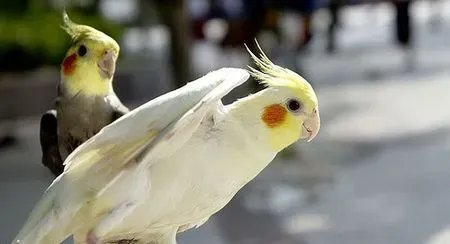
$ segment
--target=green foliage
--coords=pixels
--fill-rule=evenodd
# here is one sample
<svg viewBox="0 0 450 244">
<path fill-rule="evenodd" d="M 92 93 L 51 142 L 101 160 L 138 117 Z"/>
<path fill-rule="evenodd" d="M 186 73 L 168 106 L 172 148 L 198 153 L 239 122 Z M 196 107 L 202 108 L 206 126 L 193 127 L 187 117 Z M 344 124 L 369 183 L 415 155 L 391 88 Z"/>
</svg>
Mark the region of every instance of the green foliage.
<svg viewBox="0 0 450 244">
<path fill-rule="evenodd" d="M 70 45 L 71 40 L 61 27 L 62 21 L 62 10 L 51 9 L 47 7 L 29 10 L 21 12 L 13 11 L 9 13 L 2 12 L 0 15 L 0 71 L 14 71 L 30 69 L 45 65 L 59 65 L 66 51 Z M 104 32 L 117 40 L 120 36 L 121 32 L 120 26 L 112 23 L 92 13 L 86 14 L 82 9 L 78 10 L 67 9 L 72 20 L 80 24 L 84 24 L 92 26 Z"/>
</svg>

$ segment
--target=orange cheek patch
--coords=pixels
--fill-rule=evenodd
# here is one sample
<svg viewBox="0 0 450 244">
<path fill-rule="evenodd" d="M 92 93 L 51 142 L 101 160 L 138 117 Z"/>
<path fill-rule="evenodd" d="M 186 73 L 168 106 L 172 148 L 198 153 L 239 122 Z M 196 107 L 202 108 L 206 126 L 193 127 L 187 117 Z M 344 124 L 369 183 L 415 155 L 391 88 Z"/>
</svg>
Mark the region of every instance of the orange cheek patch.
<svg viewBox="0 0 450 244">
<path fill-rule="evenodd" d="M 276 127 L 282 124 L 285 120 L 287 115 L 287 111 L 286 110 L 282 105 L 278 104 L 274 104 L 268 106 L 264 108 L 264 111 L 262 115 L 262 119 L 266 126 L 270 128 Z"/>
<path fill-rule="evenodd" d="M 76 64 L 75 63 L 77 57 L 75 53 L 74 53 L 64 59 L 63 64 L 63 71 L 65 75 L 71 75 L 75 69 Z"/>
</svg>

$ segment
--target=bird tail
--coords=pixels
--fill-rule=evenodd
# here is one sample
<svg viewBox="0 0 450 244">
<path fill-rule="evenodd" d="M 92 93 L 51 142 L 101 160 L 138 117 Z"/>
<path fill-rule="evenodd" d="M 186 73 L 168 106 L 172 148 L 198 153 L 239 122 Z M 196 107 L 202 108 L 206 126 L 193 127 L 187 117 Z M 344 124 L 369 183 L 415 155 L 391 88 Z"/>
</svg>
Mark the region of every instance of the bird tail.
<svg viewBox="0 0 450 244">
<path fill-rule="evenodd" d="M 36 244 L 59 243 L 65 240 L 69 235 L 66 230 L 67 224 L 69 223 L 63 223 L 65 218 L 61 218 L 57 196 L 57 189 L 59 184 L 52 184 L 47 190 L 29 216 L 25 224 L 13 241 L 12 244 Z"/>
</svg>

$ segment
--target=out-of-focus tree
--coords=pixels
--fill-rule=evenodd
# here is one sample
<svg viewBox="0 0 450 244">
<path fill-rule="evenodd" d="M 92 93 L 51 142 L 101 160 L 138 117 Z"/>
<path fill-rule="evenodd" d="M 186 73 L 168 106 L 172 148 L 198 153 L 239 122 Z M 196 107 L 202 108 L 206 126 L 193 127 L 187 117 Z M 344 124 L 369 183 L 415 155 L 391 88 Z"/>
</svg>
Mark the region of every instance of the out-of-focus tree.
<svg viewBox="0 0 450 244">
<path fill-rule="evenodd" d="M 190 36 L 190 21 L 187 10 L 185 0 L 145 0 L 150 2 L 154 2 L 158 8 L 161 20 L 168 28 L 170 33 L 170 61 L 172 69 L 174 84 L 177 88 L 182 86 L 192 79 L 192 76 L 190 64 L 190 43 L 191 45 Z"/>
<path fill-rule="evenodd" d="M 19 0 L 15 1 L 0 1 L 0 71 L 19 71 L 36 68 L 45 65 L 59 65 L 61 58 L 69 45 L 70 39 L 60 27 L 62 20 L 62 10 L 51 4 L 55 1 L 29 0 Z M 106 21 L 98 15 L 98 1 L 89 1 L 94 5 L 70 6 L 66 8 L 69 12 L 72 19 L 81 23 L 91 25 L 103 30 L 110 35 L 116 38 L 120 35 L 121 29 L 118 25 Z"/>
</svg>

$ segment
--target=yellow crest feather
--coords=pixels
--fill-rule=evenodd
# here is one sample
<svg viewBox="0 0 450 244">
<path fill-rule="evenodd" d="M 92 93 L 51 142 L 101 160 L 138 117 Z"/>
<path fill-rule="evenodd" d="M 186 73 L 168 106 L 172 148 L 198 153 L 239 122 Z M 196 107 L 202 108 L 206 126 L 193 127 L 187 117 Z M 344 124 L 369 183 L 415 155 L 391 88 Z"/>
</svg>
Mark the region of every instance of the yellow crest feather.
<svg viewBox="0 0 450 244">
<path fill-rule="evenodd" d="M 276 87 L 278 86 L 289 87 L 293 89 L 311 89 L 310 84 L 302 77 L 296 73 L 286 68 L 281 67 L 271 62 L 270 60 L 260 47 L 259 43 L 255 40 L 256 45 L 260 53 L 260 57 L 258 57 L 253 53 L 250 50 L 246 44 L 245 46 L 247 50 L 251 56 L 255 64 L 259 70 L 256 69 L 250 66 L 248 66 L 250 74 L 257 80 L 263 84 L 270 87 Z"/>
<path fill-rule="evenodd" d="M 63 14 L 63 25 L 60 27 L 68 33 L 74 42 L 77 42 L 84 39 L 88 39 L 101 42 L 106 43 L 113 47 L 118 54 L 120 48 L 118 44 L 114 39 L 102 32 L 92 27 L 85 25 L 81 25 L 74 22 L 70 19 L 66 11 L 64 9 Z"/>
</svg>

